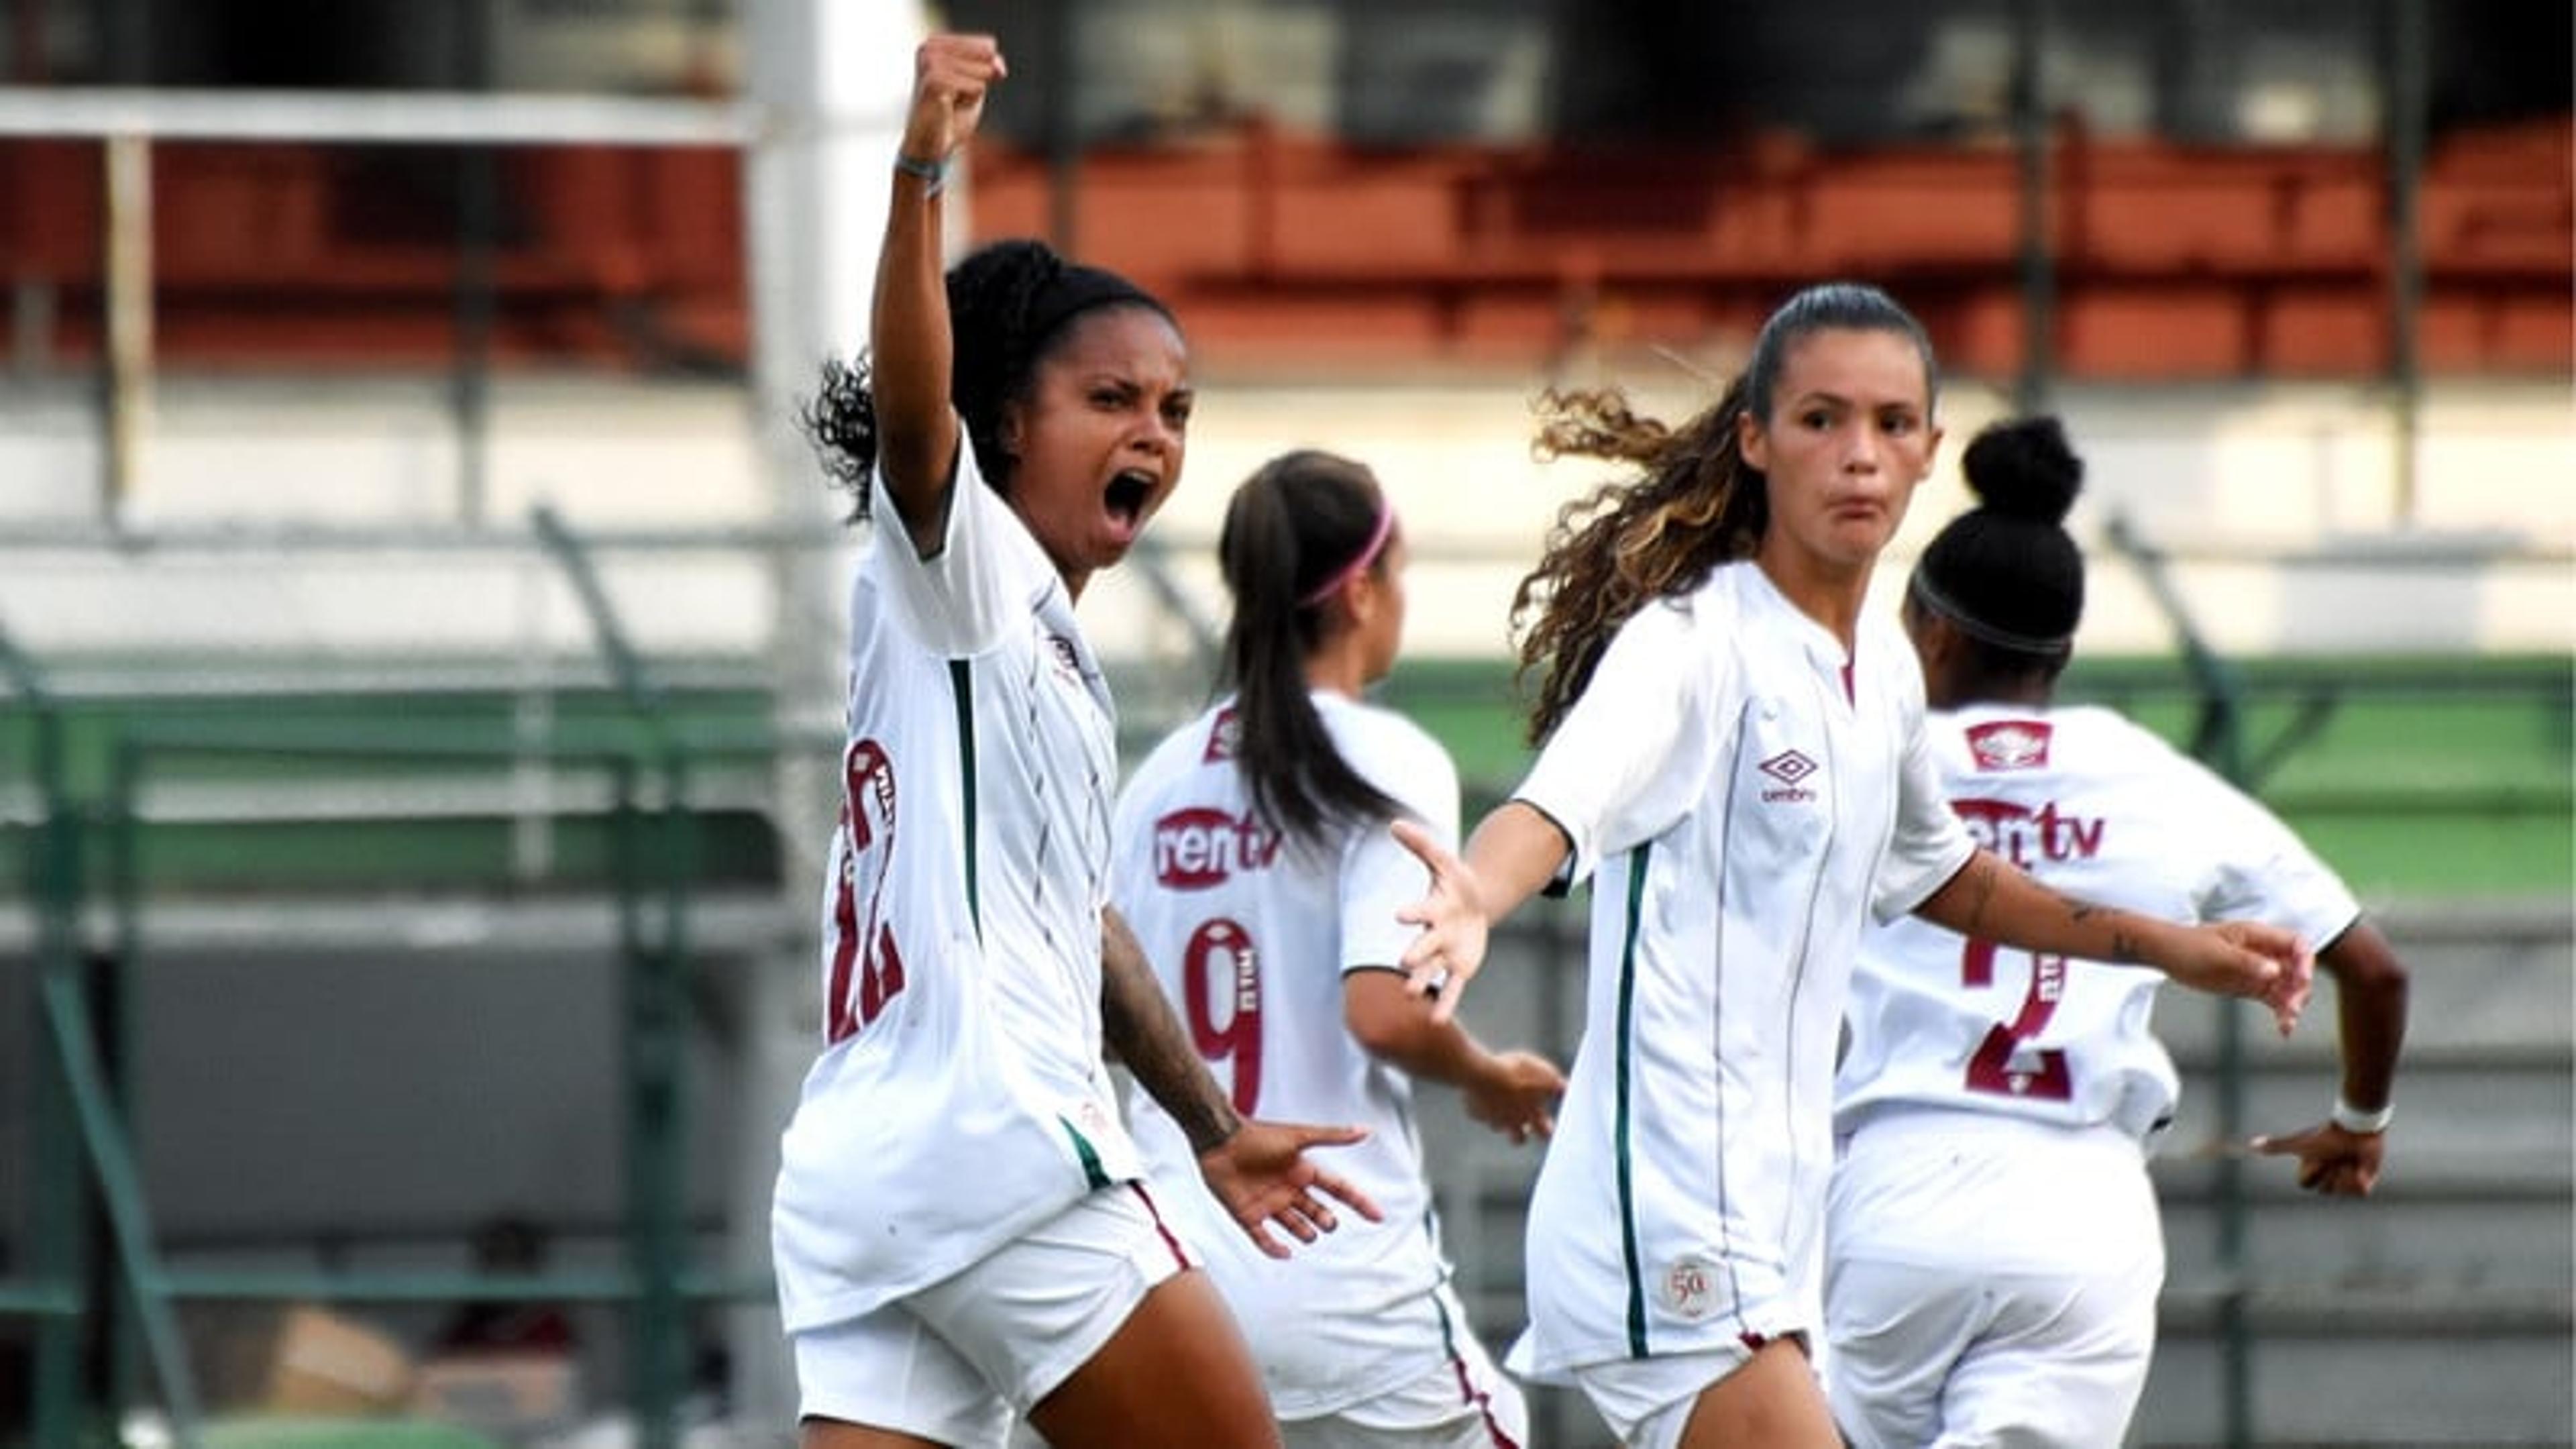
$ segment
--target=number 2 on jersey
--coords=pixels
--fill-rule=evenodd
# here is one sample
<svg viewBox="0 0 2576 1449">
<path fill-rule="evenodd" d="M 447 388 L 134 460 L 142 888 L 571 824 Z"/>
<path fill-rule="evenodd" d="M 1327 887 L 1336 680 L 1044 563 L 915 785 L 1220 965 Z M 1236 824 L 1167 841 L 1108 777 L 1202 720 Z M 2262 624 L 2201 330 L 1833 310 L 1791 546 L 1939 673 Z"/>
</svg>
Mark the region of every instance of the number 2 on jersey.
<svg viewBox="0 0 2576 1449">
<path fill-rule="evenodd" d="M 872 1023 L 906 982 L 891 923 L 881 917 L 895 818 L 895 787 L 892 766 L 883 748 L 874 740 L 854 741 L 845 752 L 841 868 L 832 906 L 834 949 L 827 987 L 826 1042 L 837 1043 Z M 872 867 L 862 920 L 857 888 L 864 856 Z M 857 974 L 855 1001 L 851 987 L 854 969 Z"/>
<path fill-rule="evenodd" d="M 2051 1019 L 2065 984 L 2067 964 L 2063 956 L 2035 954 L 2029 989 L 2014 1021 L 1994 1024 L 1966 1065 L 1964 1085 L 1968 1090 L 2036 1100 L 2067 1101 L 2073 1096 L 2072 1079 L 2064 1051 L 2054 1048 L 2038 1049 L 2035 1066 L 2014 1067 L 2015 1049 L 2041 1033 Z M 1973 938 L 1966 940 L 1962 958 L 1962 985 L 1980 987 L 1993 984 L 1996 944 Z"/>
<path fill-rule="evenodd" d="M 1186 1013 L 1194 1045 L 1212 1069 L 1221 1064 L 1231 1064 L 1231 1098 L 1238 1113 L 1253 1115 L 1261 1084 L 1262 1040 L 1262 1005 L 1256 951 L 1249 933 L 1240 923 L 1221 917 L 1206 921 L 1192 933 L 1185 949 L 1182 967 Z M 1216 1002 L 1227 1002 L 1224 1026 L 1218 1027 Z"/>
</svg>

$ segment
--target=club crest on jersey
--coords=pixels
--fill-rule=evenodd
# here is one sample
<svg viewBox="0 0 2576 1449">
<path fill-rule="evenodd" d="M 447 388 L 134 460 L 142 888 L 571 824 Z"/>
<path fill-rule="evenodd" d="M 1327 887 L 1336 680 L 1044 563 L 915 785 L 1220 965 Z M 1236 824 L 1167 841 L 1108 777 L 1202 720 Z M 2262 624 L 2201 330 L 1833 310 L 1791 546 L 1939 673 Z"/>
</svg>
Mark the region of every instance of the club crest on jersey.
<svg viewBox="0 0 2576 1449">
<path fill-rule="evenodd" d="M 1761 797 L 1765 802 L 1778 803 L 1812 801 L 1816 794 L 1803 786 L 1821 767 L 1798 749 L 1791 748 L 1758 763 L 1757 768 L 1778 784 L 1762 790 Z"/>
<path fill-rule="evenodd" d="M 1079 682 L 1083 674 L 1079 653 L 1071 639 L 1062 634 L 1050 633 L 1045 637 L 1052 657 L 1060 674 L 1066 679 Z"/>
<path fill-rule="evenodd" d="M 1684 1256 L 1671 1263 L 1661 1278 L 1659 1295 L 1664 1307 L 1676 1317 L 1689 1321 L 1697 1321 L 1707 1317 L 1715 1309 L 1714 1271 L 1706 1261 L 1695 1256 Z"/>
<path fill-rule="evenodd" d="M 1239 817 L 1212 807 L 1193 807 L 1168 813 L 1156 821 L 1153 832 L 1153 868 L 1157 882 L 1178 892 L 1211 889 L 1226 883 L 1237 872 L 1265 871 L 1273 864 L 1283 840 L 1279 832 L 1248 816 Z"/>
<path fill-rule="evenodd" d="M 1234 759 L 1240 746 L 1241 726 L 1235 707 L 1229 705 L 1222 708 L 1215 717 L 1208 734 L 1202 756 L 1202 763 L 1212 764 Z"/>
<path fill-rule="evenodd" d="M 1965 733 L 1976 768 L 1988 772 L 2037 769 L 2047 767 L 2052 727 L 2048 722 L 2035 720 L 1998 720 L 1971 727 Z"/>
</svg>

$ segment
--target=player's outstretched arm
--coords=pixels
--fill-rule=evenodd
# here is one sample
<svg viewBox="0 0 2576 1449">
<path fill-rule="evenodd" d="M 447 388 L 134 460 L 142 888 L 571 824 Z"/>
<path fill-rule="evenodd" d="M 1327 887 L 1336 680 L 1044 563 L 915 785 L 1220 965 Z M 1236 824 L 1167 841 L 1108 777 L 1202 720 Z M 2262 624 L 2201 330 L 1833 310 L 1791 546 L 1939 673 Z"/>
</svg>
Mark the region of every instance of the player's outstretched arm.
<svg viewBox="0 0 2576 1449">
<path fill-rule="evenodd" d="M 1210 1189 L 1264 1253 L 1281 1258 L 1289 1252 L 1269 1230 L 1273 1225 L 1306 1243 L 1339 1225 L 1324 1196 L 1335 1198 L 1373 1222 L 1382 1216 L 1373 1201 L 1353 1185 L 1313 1164 L 1305 1149 L 1354 1143 L 1368 1136 L 1361 1128 L 1308 1126 L 1244 1120 L 1190 1045 L 1132 932 L 1114 908 L 1102 913 L 1102 1009 L 1104 1042 L 1148 1094 L 1176 1121 L 1196 1154 Z"/>
<path fill-rule="evenodd" d="M 1198 1151 L 1200 1170 L 1210 1190 L 1262 1252 L 1274 1258 L 1287 1258 L 1291 1251 L 1269 1231 L 1276 1227 L 1305 1244 L 1340 1225 L 1325 1197 L 1336 1198 L 1371 1222 L 1382 1221 L 1382 1213 L 1370 1198 L 1351 1183 L 1318 1167 L 1307 1154 L 1309 1148 L 1349 1145 L 1367 1138 L 1365 1129 L 1271 1122 L 1242 1120 L 1235 1131 L 1214 1146 Z"/>
<path fill-rule="evenodd" d="M 1982 848 L 1914 913 L 1959 934 L 2034 951 L 2098 961 L 2152 966 L 2193 989 L 2259 1001 L 2271 1009 L 2284 1036 L 2294 1027 L 2312 989 L 2314 960 L 2291 932 L 2249 921 L 2187 926 L 2076 900 L 2053 891 Z"/>
<path fill-rule="evenodd" d="M 1518 1144 L 1552 1135 L 1554 1107 L 1566 1087 L 1562 1072 L 1543 1055 L 1519 1050 L 1496 1052 L 1485 1047 L 1459 1021 L 1435 1022 L 1429 1007 L 1408 990 L 1405 978 L 1390 970 L 1355 970 L 1344 976 L 1344 1019 L 1355 1040 L 1373 1056 L 1399 1068 L 1416 1079 L 1440 1082 L 1460 1089 L 1471 1118 Z"/>
<path fill-rule="evenodd" d="M 2249 1145 L 2260 1153 L 2296 1157 L 2299 1186 L 2328 1195 L 2367 1196 L 2374 1190 L 2381 1168 L 2396 1062 L 2405 1031 L 2409 975 L 2385 937 L 2367 922 L 2357 921 L 2319 954 L 2319 965 L 2335 980 L 2342 1073 L 2335 1110 L 2326 1121 L 2296 1133 L 2255 1138 Z"/>
<path fill-rule="evenodd" d="M 1431 871 L 1430 890 L 1422 900 L 1398 912 L 1399 920 L 1425 928 L 1398 962 L 1408 975 L 1408 987 L 1415 995 L 1436 995 L 1432 1020 L 1444 1023 L 1452 1019 L 1465 986 L 1483 963 L 1491 925 L 1545 886 L 1554 876 L 1570 850 L 1565 833 L 1543 813 L 1520 801 L 1507 801 L 1484 817 L 1460 854 L 1453 854 L 1419 824 L 1398 818 L 1390 827 L 1398 840 Z"/>
</svg>

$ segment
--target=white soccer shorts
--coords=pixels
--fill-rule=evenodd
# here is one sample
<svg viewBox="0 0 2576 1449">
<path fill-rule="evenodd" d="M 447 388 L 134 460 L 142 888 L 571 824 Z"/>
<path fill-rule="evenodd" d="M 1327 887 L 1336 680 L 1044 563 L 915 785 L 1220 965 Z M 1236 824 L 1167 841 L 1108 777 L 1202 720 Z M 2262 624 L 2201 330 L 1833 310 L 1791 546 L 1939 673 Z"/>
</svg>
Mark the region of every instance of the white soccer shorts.
<svg viewBox="0 0 2576 1449">
<path fill-rule="evenodd" d="M 1154 1287 L 1193 1263 L 1138 1184 L 1124 1183 L 1099 1190 L 961 1272 L 861 1318 L 792 1335 L 804 1415 L 895 1430 L 966 1449 L 1003 1449 L 1015 1411 L 1025 1413 L 1101 1349 Z"/>
</svg>

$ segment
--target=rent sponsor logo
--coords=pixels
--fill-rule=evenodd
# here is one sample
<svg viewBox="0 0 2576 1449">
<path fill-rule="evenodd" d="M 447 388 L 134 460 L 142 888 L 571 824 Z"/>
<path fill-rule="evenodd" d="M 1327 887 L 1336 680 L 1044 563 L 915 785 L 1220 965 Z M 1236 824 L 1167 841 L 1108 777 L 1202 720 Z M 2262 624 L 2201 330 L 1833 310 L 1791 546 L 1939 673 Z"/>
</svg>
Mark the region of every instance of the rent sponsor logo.
<svg viewBox="0 0 2576 1449">
<path fill-rule="evenodd" d="M 1153 834 L 1154 877 L 1163 885 L 1174 890 L 1204 890 L 1222 885 L 1238 872 L 1268 870 L 1282 845 L 1280 833 L 1247 816 L 1239 817 L 1217 808 L 1196 807 L 1168 813 L 1156 822 Z"/>
<path fill-rule="evenodd" d="M 2082 817 L 2049 800 L 2034 810 L 2008 800 L 1974 798 L 1953 800 L 1953 808 L 1979 844 L 2026 870 L 2044 862 L 2065 862 L 2094 859 L 2102 847 L 2106 826 L 2104 819 Z"/>
</svg>

